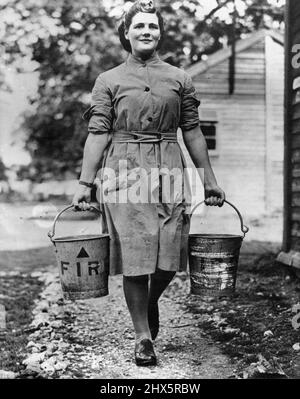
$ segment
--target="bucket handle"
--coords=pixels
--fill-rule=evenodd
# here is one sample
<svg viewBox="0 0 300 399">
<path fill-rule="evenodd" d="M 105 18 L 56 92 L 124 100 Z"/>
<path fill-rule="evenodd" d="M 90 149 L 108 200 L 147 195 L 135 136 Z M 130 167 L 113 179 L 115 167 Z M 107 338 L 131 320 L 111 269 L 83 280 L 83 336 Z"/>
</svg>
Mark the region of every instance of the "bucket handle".
<svg viewBox="0 0 300 399">
<path fill-rule="evenodd" d="M 48 234 L 49 237 L 52 242 L 53 242 L 53 238 L 55 234 L 55 226 L 57 221 L 61 214 L 69 209 L 74 207 L 74 205 L 69 205 L 58 213 L 55 218 L 53 223 L 52 230 L 49 231 Z M 90 205 L 90 208 L 92 208 L 98 211 L 102 216 L 102 214 L 101 210 L 92 205 Z"/>
<path fill-rule="evenodd" d="M 229 205 L 235 210 L 239 217 L 241 225 L 241 230 L 245 238 L 246 233 L 250 230 L 249 229 L 243 222 L 243 219 L 239 211 L 233 204 L 226 200 L 223 201 L 225 202 Z M 194 212 L 199 206 L 205 202 L 206 201 L 201 201 L 200 203 L 196 204 L 194 208 L 192 210 L 190 214 L 190 216 L 191 218 Z"/>
</svg>

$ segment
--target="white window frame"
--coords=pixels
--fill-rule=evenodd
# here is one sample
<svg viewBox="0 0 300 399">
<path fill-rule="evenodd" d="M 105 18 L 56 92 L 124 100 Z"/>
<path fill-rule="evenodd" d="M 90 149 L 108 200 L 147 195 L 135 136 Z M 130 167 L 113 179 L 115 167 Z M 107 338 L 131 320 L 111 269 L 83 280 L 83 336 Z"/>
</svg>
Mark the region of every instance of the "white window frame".
<svg viewBox="0 0 300 399">
<path fill-rule="evenodd" d="M 205 108 L 203 108 L 199 110 L 200 129 L 202 127 L 201 125 L 206 123 L 209 124 L 213 124 L 215 127 L 215 135 L 210 137 L 215 140 L 215 149 L 208 149 L 209 155 L 218 155 L 218 147 L 219 149 L 218 141 L 218 122 L 219 122 L 217 113 L 218 112 L 213 109 Z M 205 136 L 204 131 L 203 133 L 205 138 L 209 138 L 209 136 Z"/>
</svg>

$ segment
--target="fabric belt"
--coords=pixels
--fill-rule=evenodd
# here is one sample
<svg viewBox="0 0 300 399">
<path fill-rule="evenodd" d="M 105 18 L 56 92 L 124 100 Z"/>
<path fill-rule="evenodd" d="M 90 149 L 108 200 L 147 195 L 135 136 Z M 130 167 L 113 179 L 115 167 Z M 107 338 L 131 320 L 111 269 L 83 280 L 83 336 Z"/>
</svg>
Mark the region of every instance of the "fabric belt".
<svg viewBox="0 0 300 399">
<path fill-rule="evenodd" d="M 114 131 L 112 137 L 112 142 L 125 143 L 158 143 L 163 141 L 177 143 L 177 132 L 168 132 L 146 131 Z"/>
</svg>

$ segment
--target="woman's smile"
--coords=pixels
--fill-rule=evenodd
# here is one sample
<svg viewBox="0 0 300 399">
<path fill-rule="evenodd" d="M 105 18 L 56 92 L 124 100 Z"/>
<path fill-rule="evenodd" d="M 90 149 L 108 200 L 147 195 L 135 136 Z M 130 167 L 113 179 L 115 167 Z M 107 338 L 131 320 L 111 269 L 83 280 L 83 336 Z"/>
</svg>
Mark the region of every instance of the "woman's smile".
<svg viewBox="0 0 300 399">
<path fill-rule="evenodd" d="M 153 42 L 152 40 L 146 39 L 141 39 L 140 41 L 144 43 L 145 44 L 149 44 Z"/>
</svg>

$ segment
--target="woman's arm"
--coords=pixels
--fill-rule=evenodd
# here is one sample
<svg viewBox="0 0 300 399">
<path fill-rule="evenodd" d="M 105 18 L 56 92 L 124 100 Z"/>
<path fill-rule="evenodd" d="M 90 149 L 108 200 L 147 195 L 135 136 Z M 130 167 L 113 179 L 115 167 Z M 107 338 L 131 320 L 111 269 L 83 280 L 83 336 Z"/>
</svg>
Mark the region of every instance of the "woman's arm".
<svg viewBox="0 0 300 399">
<path fill-rule="evenodd" d="M 183 138 L 184 142 L 194 164 L 198 171 L 199 175 L 202 181 L 203 178 L 200 173 L 200 168 L 204 169 L 204 179 L 203 183 L 205 192 L 205 203 L 208 205 L 215 205 L 222 206 L 224 202 L 225 198 L 225 194 L 223 190 L 219 187 L 210 163 L 207 147 L 206 141 L 201 130 L 199 126 L 192 129 L 187 131 L 183 131 Z"/>
<path fill-rule="evenodd" d="M 80 177 L 80 180 L 90 183 L 93 183 L 99 166 L 100 161 L 108 144 L 108 133 L 97 135 L 90 133 L 87 138 L 84 148 L 83 156 L 82 169 Z M 82 185 L 78 185 L 77 189 L 73 198 L 72 204 L 73 204 L 76 210 L 88 210 L 90 207 L 89 203 L 91 199 L 91 188 Z"/>
</svg>

